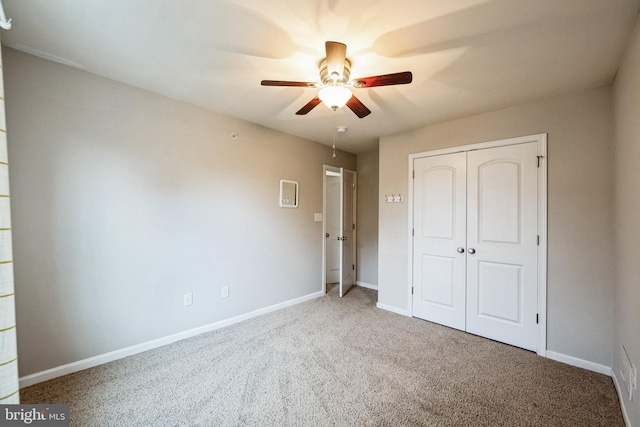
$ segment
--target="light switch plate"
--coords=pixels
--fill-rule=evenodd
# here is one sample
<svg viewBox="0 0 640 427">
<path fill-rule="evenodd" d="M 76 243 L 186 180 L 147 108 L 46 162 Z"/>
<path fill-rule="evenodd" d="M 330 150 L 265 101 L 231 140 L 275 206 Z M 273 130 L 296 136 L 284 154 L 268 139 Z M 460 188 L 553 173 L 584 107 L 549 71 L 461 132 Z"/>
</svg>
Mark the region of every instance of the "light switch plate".
<svg viewBox="0 0 640 427">
<path fill-rule="evenodd" d="M 184 306 L 189 306 L 193 304 L 193 297 L 192 293 L 186 293 L 188 294 L 184 294 L 183 301 Z"/>
</svg>

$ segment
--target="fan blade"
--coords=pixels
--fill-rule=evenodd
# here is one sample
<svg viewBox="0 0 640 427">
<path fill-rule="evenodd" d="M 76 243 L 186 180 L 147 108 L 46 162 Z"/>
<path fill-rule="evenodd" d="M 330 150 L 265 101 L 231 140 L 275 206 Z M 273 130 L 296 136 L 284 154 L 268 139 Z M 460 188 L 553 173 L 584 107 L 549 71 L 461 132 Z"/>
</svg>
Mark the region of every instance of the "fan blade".
<svg viewBox="0 0 640 427">
<path fill-rule="evenodd" d="M 328 76 L 334 80 L 338 80 L 343 78 L 344 67 L 346 56 L 346 45 L 342 43 L 331 41 L 327 41 L 325 44 Z"/>
<path fill-rule="evenodd" d="M 365 88 L 381 86 L 395 85 L 404 84 L 408 84 L 412 82 L 412 73 L 408 71 L 404 72 L 360 78 L 354 79 L 353 86 L 357 88 Z"/>
<path fill-rule="evenodd" d="M 294 114 L 299 115 L 304 115 L 311 111 L 314 108 L 321 103 L 321 101 L 317 96 L 314 98 L 308 103 L 298 111 Z"/>
<path fill-rule="evenodd" d="M 346 104 L 359 118 L 363 118 L 370 114 L 371 112 L 362 102 L 353 95 Z"/>
<path fill-rule="evenodd" d="M 317 86 L 317 83 L 309 82 L 300 82 L 288 81 L 266 80 L 262 80 L 261 83 L 262 86 L 276 86 L 299 87 L 313 87 Z"/>
</svg>

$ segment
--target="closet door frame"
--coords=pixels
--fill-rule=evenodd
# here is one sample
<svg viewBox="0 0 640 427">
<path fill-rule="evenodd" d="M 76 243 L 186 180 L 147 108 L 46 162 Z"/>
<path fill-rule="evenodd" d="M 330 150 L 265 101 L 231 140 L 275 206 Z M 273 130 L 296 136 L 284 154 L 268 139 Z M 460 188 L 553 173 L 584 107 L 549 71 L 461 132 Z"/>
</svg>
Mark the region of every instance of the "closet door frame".
<svg viewBox="0 0 640 427">
<path fill-rule="evenodd" d="M 537 142 L 538 170 L 538 206 L 537 225 L 539 240 L 539 244 L 537 248 L 537 266 L 538 274 L 537 291 L 538 321 L 537 354 L 546 358 L 547 282 L 547 133 L 533 135 L 492 141 L 411 154 L 408 159 L 408 245 L 408 270 L 407 299 L 408 315 L 413 317 L 412 291 L 413 287 L 413 215 L 414 203 L 413 199 L 414 183 L 414 159 L 424 157 L 463 152 L 534 142 Z"/>
</svg>

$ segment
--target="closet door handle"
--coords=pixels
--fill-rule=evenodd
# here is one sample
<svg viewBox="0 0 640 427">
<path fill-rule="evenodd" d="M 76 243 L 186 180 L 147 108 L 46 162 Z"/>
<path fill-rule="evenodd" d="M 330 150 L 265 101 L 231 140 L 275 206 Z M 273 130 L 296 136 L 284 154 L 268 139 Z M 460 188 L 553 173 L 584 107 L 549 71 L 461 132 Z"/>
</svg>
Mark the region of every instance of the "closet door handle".
<svg viewBox="0 0 640 427">
<path fill-rule="evenodd" d="M 475 252 L 476 252 L 474 248 L 469 248 L 468 251 L 469 254 L 475 254 Z"/>
<path fill-rule="evenodd" d="M 465 249 L 462 247 L 458 247 L 457 250 L 457 252 L 461 254 L 464 253 Z"/>
</svg>

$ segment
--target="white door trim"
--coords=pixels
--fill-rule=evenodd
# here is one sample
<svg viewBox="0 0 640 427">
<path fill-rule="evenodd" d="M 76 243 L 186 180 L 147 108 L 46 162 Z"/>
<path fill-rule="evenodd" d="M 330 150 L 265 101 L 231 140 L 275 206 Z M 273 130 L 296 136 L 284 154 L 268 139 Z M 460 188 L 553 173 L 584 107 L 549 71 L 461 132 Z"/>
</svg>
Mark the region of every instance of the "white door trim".
<svg viewBox="0 0 640 427">
<path fill-rule="evenodd" d="M 328 165 L 323 165 L 323 200 L 322 223 L 322 262 L 321 285 L 322 292 L 326 294 L 326 243 L 327 245 L 326 238 L 327 226 L 326 222 L 327 188 L 327 172 L 332 172 L 341 175 L 343 170 L 354 174 L 354 181 L 356 184 L 356 188 L 354 192 L 353 209 L 353 220 L 356 225 L 356 229 L 354 232 L 353 244 L 354 252 L 353 260 L 355 265 L 354 276 L 354 284 L 357 283 L 357 266 L 356 261 L 357 229 L 357 171 Z"/>
<path fill-rule="evenodd" d="M 408 272 L 407 299 L 408 315 L 413 317 L 412 295 L 413 279 L 413 213 L 414 203 L 413 198 L 414 184 L 413 180 L 414 166 L 414 159 L 418 158 L 499 147 L 533 142 L 537 142 L 537 154 L 539 158 L 538 187 L 538 216 L 537 220 L 538 233 L 540 241 L 537 249 L 538 263 L 538 306 L 539 322 L 536 354 L 546 357 L 547 324 L 547 208 L 547 133 L 533 135 L 492 141 L 455 147 L 410 154 L 408 158 L 408 232 Z"/>
<path fill-rule="evenodd" d="M 322 228 L 322 262 L 321 285 L 321 289 L 324 294 L 326 294 L 326 245 L 327 244 L 326 239 L 327 228 L 326 219 L 327 211 L 326 213 L 327 197 L 327 171 L 328 171 L 340 174 L 340 168 L 328 165 L 323 165 L 323 195 Z"/>
</svg>

